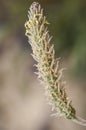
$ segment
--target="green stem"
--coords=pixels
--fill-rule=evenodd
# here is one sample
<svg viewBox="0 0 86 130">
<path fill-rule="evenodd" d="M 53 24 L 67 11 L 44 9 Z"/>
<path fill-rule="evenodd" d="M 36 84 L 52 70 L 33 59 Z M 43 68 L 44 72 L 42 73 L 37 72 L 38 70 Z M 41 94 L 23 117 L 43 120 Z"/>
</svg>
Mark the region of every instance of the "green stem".
<svg viewBox="0 0 86 130">
<path fill-rule="evenodd" d="M 72 119 L 72 121 L 80 125 L 85 126 L 86 126 L 86 120 L 85 120 L 80 117 L 76 116 L 76 118 L 74 119 Z"/>
</svg>

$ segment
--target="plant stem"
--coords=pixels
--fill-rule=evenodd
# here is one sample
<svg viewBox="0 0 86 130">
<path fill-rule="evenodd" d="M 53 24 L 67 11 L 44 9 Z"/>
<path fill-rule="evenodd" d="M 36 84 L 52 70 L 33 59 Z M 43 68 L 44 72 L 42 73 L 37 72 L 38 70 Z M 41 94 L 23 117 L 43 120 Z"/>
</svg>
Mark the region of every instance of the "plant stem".
<svg viewBox="0 0 86 130">
<path fill-rule="evenodd" d="M 76 116 L 76 118 L 74 119 L 72 119 L 72 121 L 80 125 L 85 126 L 86 126 L 86 120 L 85 120 L 80 117 Z"/>
</svg>

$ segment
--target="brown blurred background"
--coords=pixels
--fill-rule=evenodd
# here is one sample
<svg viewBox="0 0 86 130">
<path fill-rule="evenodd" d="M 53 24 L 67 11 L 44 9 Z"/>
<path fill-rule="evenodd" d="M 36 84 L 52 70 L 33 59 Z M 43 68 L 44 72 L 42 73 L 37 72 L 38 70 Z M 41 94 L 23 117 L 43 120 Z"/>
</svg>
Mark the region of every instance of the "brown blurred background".
<svg viewBox="0 0 86 130">
<path fill-rule="evenodd" d="M 30 54 L 31 52 L 31 48 L 28 43 L 27 37 L 25 35 L 25 31 L 24 24 L 27 19 L 27 12 L 33 0 L 0 0 L 0 130 L 64 130 L 62 129 L 71 130 L 85 130 L 86 128 L 78 125 L 68 120 L 61 118 L 54 119 L 50 119 L 49 115 L 50 113 L 50 109 L 48 105 L 46 105 L 46 101 L 43 94 L 43 86 L 40 85 L 34 73 L 37 69 L 32 66 L 36 62 L 32 58 Z M 86 119 L 86 100 L 85 102 L 86 96 L 86 0 L 38 0 L 44 9 L 44 12 L 48 19 L 50 23 L 49 27 L 50 33 L 53 37 L 52 43 L 54 43 L 57 57 L 62 57 L 61 64 L 68 69 L 64 74 L 65 79 L 67 80 L 67 84 L 66 88 L 69 96 L 73 101 L 73 105 L 75 106 L 78 115 Z"/>
</svg>

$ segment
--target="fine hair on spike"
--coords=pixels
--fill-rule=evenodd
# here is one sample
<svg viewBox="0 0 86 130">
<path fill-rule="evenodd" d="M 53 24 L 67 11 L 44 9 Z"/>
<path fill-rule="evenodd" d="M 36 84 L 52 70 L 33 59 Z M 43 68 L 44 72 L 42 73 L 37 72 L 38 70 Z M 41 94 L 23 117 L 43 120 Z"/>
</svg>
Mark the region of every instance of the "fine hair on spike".
<svg viewBox="0 0 86 130">
<path fill-rule="evenodd" d="M 86 126 L 86 121 L 76 116 L 76 111 L 72 105 L 71 102 L 71 100 L 69 99 L 65 90 L 65 84 L 62 77 L 63 77 L 63 73 L 64 68 L 61 68 L 59 62 L 60 62 L 59 58 L 56 58 L 55 56 L 55 52 L 54 45 L 53 45 L 50 43 L 52 38 L 49 33 L 47 26 L 49 24 L 46 18 L 43 13 L 43 10 L 38 2 L 33 2 L 28 12 L 28 19 L 25 24 L 26 32 L 27 33 L 25 33 L 29 40 L 32 50 L 32 56 L 37 62 L 35 66 L 37 67 L 37 72 L 35 72 L 37 75 L 40 81 L 40 82 L 44 84 L 45 93 L 48 104 L 51 104 L 52 114 L 55 118 L 58 114 L 58 116 L 62 116 L 75 122 L 81 125 Z"/>
</svg>

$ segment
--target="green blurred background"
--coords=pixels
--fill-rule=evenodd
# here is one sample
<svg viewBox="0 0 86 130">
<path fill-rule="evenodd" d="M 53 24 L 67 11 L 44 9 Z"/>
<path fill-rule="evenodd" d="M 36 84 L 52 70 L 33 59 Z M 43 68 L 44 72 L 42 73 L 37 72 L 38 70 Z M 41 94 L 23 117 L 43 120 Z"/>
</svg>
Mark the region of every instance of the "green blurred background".
<svg viewBox="0 0 86 130">
<path fill-rule="evenodd" d="M 44 9 L 44 12 L 50 24 L 49 26 L 50 34 L 54 36 L 52 42 L 55 46 L 56 53 L 57 57 L 62 57 L 62 62 L 64 66 L 68 68 L 67 73 L 67 79 L 73 83 L 69 86 L 75 87 L 73 86 L 78 86 L 76 90 L 80 90 L 82 95 L 84 95 L 81 100 L 85 101 L 86 83 L 86 30 L 86 0 L 38 0 Z M 10 75 L 9 82 L 13 80 L 14 82 L 14 78 L 17 74 L 18 75 L 18 79 L 21 74 L 23 68 L 25 72 L 26 73 L 22 72 L 23 77 L 19 79 L 17 86 L 18 86 L 19 90 L 20 90 L 24 91 L 20 93 L 26 93 L 28 89 L 28 86 L 31 86 L 31 74 L 33 79 L 34 76 L 33 71 L 34 71 L 33 66 L 32 67 L 34 61 L 29 57 L 31 50 L 30 46 L 29 46 L 27 38 L 25 35 L 25 29 L 24 24 L 27 19 L 27 14 L 29 7 L 33 1 L 34 0 L 0 0 L 0 69 L 0 81 L 1 95 L 2 95 L 0 100 L 3 102 L 2 100 L 4 91 L 3 86 L 5 86 L 6 89 L 6 85 L 4 85 L 5 79 L 6 77 L 6 84 L 8 83 L 7 80 L 8 81 L 7 77 L 9 77 L 9 72 L 11 72 L 11 75 L 16 75 L 13 78 Z M 82 116 L 86 115 L 86 108 L 83 108 Z M 5 130 L 5 129 L 2 124 L 0 130 Z M 81 103 L 80 106 L 77 102 L 76 108 L 80 107 Z M 78 129 L 83 130 L 85 129 L 80 127 L 78 127 Z M 2 116 L 3 118 L 2 110 L 4 110 L 0 108 Z M 84 106 L 82 107 L 86 106 L 86 103 L 83 102 Z M 7 66 L 9 66 L 9 71 L 7 70 Z M 70 87 L 68 91 L 72 91 L 72 87 L 70 90 Z M 28 68 L 30 68 L 30 72 L 29 73 Z M 71 130 L 69 126 L 69 129 L 65 129 L 67 130 Z M 13 129 L 10 128 L 12 130 L 17 130 L 15 129 L 17 128 Z M 4 122 L 2 119 L 1 117 L 1 121 Z M 3 69 L 1 67 L 5 66 Z M 70 92 L 71 96 L 72 98 L 72 96 L 71 92 Z M 22 83 L 20 83 L 21 81 L 22 79 Z M 74 88 L 73 93 L 75 90 Z M 11 65 L 8 64 L 10 63 Z M 74 130 L 74 126 L 73 129 Z"/>
<path fill-rule="evenodd" d="M 77 78 L 84 79 L 86 78 L 86 34 L 86 1 L 84 0 L 39 0 L 39 1 L 42 5 L 42 6 L 45 10 L 45 14 L 46 14 L 50 23 L 50 25 L 49 27 L 51 35 L 53 35 L 53 43 L 55 44 L 56 52 L 56 53 L 58 57 L 61 56 L 67 59 L 70 59 L 70 66 L 72 63 L 72 71 L 71 71 Z M 0 0 L 0 41 L 2 44 L 3 39 L 5 39 L 9 33 L 16 35 L 22 42 L 21 42 L 25 49 L 27 49 L 28 45 L 27 40 L 24 34 L 25 31 L 24 24 L 27 18 L 27 11 L 30 5 L 33 1 L 29 0 Z"/>
</svg>

